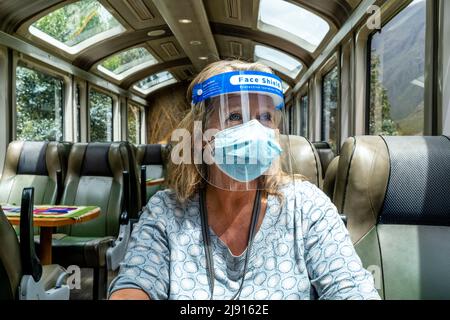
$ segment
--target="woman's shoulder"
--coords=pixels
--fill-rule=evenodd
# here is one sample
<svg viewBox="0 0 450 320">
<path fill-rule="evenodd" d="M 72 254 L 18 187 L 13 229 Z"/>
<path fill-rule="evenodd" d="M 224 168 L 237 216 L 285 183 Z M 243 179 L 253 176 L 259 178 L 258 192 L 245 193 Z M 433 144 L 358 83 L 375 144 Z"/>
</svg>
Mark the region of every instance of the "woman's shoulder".
<svg viewBox="0 0 450 320">
<path fill-rule="evenodd" d="M 197 205 L 196 198 L 189 199 L 182 203 L 178 200 L 176 193 L 171 189 L 167 189 L 159 191 L 152 196 L 146 206 L 146 211 L 149 216 L 164 220 L 166 221 L 174 219 L 180 219 L 184 218 L 186 213 L 190 213 L 197 210 Z"/>
<path fill-rule="evenodd" d="M 302 219 L 309 219 L 311 214 L 316 218 L 322 218 L 327 212 L 336 211 L 336 208 L 330 199 L 321 189 L 311 182 L 298 179 L 296 179 L 282 186 L 279 190 L 285 202 L 285 208 L 295 213 L 301 214 Z"/>
<path fill-rule="evenodd" d="M 282 195 L 287 198 L 296 198 L 297 200 L 302 199 L 302 200 L 309 199 L 314 199 L 318 198 L 325 199 L 329 199 L 323 191 L 314 184 L 306 180 L 296 178 L 280 186 L 279 190 Z"/>
</svg>

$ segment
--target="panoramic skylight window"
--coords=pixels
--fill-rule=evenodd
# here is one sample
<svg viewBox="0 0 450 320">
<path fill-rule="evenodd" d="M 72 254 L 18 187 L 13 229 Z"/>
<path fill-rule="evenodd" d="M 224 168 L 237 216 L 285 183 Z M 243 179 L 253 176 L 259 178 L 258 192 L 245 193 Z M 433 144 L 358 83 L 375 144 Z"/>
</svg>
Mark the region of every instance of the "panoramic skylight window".
<svg viewBox="0 0 450 320">
<path fill-rule="evenodd" d="M 125 28 L 96 0 L 83 0 L 67 5 L 52 12 L 38 20 L 30 26 L 29 30 L 31 34 L 71 54 L 75 54 L 91 45 L 108 38 L 124 32 Z"/>
<path fill-rule="evenodd" d="M 258 28 L 262 31 L 281 37 L 298 45 L 310 52 L 314 52 L 320 44 L 330 29 L 329 24 L 323 19 L 317 15 L 299 6 L 283 0 L 261 0 L 259 13 Z"/>
<path fill-rule="evenodd" d="M 140 81 L 135 85 L 134 84 L 134 89 L 140 92 L 145 95 L 146 95 L 158 89 L 163 87 L 177 82 L 177 81 L 169 71 L 164 71 L 159 73 L 151 75 L 148 77 Z"/>
<path fill-rule="evenodd" d="M 147 49 L 140 47 L 127 50 L 112 56 L 105 60 L 97 67 L 100 71 L 113 78 L 120 81 L 137 71 L 149 66 L 159 63 L 158 62 L 155 57 L 149 53 Z"/>
<path fill-rule="evenodd" d="M 280 51 L 272 48 L 260 45 L 255 45 L 254 60 L 261 62 L 278 71 L 285 74 L 294 79 L 297 77 L 302 68 L 301 62 L 291 56 Z"/>
</svg>

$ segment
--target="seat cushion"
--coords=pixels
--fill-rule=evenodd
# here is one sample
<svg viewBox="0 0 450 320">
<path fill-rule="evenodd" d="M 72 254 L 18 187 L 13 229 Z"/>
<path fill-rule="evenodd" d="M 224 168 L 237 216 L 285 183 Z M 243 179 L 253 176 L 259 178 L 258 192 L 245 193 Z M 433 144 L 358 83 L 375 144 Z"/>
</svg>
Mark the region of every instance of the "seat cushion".
<svg viewBox="0 0 450 320">
<path fill-rule="evenodd" d="M 112 246 L 114 239 L 113 237 L 102 237 L 98 238 L 94 237 L 83 237 L 69 236 L 62 234 L 54 234 L 52 241 L 52 256 L 53 262 L 63 266 L 76 265 L 80 267 L 93 268 L 106 266 L 106 252 L 108 248 Z M 39 246 L 39 241 L 38 237 L 35 237 L 35 241 Z"/>
</svg>

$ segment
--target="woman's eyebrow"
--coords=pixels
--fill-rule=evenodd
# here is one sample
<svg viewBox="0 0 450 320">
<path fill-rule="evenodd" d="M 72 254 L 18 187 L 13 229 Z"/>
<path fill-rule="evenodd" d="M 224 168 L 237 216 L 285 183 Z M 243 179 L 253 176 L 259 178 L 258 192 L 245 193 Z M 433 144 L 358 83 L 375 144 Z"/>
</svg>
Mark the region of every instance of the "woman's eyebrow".
<svg viewBox="0 0 450 320">
<path fill-rule="evenodd" d="M 226 111 L 227 112 L 237 111 L 241 111 L 241 106 L 237 104 L 231 104 Z"/>
</svg>

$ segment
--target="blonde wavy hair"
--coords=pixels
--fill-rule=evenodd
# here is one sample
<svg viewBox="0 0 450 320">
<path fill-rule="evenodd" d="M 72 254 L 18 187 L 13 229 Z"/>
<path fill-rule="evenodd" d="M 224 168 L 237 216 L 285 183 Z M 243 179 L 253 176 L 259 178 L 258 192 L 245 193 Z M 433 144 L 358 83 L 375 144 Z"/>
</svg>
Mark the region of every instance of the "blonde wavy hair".
<svg viewBox="0 0 450 320">
<path fill-rule="evenodd" d="M 175 164 L 169 159 L 167 167 L 167 185 L 170 189 L 174 190 L 179 201 L 184 202 L 197 193 L 199 189 L 206 184 L 200 173 L 202 169 L 198 165 L 185 163 Z M 187 96 L 189 102 L 192 98 L 192 90 L 195 85 L 201 83 L 213 76 L 227 72 L 236 71 L 257 71 L 274 73 L 270 68 L 260 63 L 250 63 L 237 60 L 222 60 L 210 64 L 195 77 L 188 87 Z M 195 121 L 203 121 L 211 110 L 206 110 L 207 104 L 200 104 L 192 107 L 185 117 L 179 124 L 176 129 L 186 129 L 193 137 L 194 131 L 194 125 Z M 265 176 L 260 183 L 263 183 L 264 189 L 268 194 L 280 195 L 278 191 L 280 185 L 285 183 L 287 175 L 280 168 L 280 174 L 273 176 Z M 191 139 L 191 159 L 193 159 L 194 139 Z M 167 158 L 170 159 L 170 154 Z"/>
</svg>

